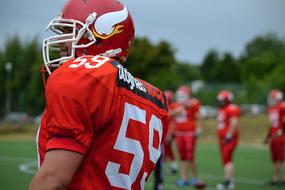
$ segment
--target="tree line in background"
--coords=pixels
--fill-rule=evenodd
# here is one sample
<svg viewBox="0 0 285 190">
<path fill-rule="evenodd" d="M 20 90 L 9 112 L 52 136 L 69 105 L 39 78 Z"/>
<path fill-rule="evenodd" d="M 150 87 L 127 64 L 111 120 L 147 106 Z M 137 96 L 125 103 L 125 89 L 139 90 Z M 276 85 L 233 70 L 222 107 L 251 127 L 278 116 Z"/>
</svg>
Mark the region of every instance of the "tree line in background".
<svg viewBox="0 0 285 190">
<path fill-rule="evenodd" d="M 285 41 L 274 34 L 268 34 L 264 36 L 257 37 L 248 43 L 240 57 L 236 58 L 229 52 L 221 53 L 215 50 L 210 50 L 205 56 L 201 64 L 194 64 L 178 61 L 175 56 L 175 50 L 169 42 L 161 41 L 155 45 L 146 38 L 136 38 L 128 59 L 124 66 L 135 76 L 145 80 L 157 86 L 163 90 L 168 89 L 175 90 L 179 85 L 184 84 L 190 85 L 192 81 L 200 80 L 204 82 L 205 86 L 194 95 L 201 99 L 202 104 L 215 104 L 215 99 L 217 91 L 224 88 L 232 90 L 235 94 L 237 103 L 265 103 L 268 91 L 272 88 L 278 88 L 285 92 Z M 13 65 L 11 72 L 11 87 L 12 111 L 25 111 L 32 115 L 36 115 L 42 112 L 45 104 L 44 99 L 44 89 L 40 70 L 42 63 L 41 46 L 37 39 L 25 43 L 16 36 L 7 40 L 4 47 L 0 52 L 0 81 L 2 85 L 0 87 L 0 116 L 4 116 L 5 110 L 7 73 L 5 69 L 5 64 L 10 61 Z"/>
</svg>

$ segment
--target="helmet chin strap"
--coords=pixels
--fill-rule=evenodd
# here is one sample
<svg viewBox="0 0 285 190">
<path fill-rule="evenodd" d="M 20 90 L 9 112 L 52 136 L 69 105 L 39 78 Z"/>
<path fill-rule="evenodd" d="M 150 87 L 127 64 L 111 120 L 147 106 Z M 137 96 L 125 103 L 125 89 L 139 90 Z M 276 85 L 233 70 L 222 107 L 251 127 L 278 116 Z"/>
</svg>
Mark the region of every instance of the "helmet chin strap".
<svg viewBox="0 0 285 190">
<path fill-rule="evenodd" d="M 89 28 L 90 25 L 95 21 L 97 17 L 97 13 L 95 12 L 91 13 L 86 19 L 85 26 L 87 28 Z M 96 41 L 95 37 L 92 35 L 88 35 L 88 39 L 91 41 L 95 41 L 94 40 Z"/>
<path fill-rule="evenodd" d="M 43 86 L 45 89 L 47 79 L 50 74 L 49 73 L 46 68 L 44 64 L 43 63 L 41 70 L 42 76 Z"/>
<path fill-rule="evenodd" d="M 98 13 L 94 12 L 90 14 L 86 19 L 86 21 L 84 25 L 83 23 L 83 27 L 79 30 L 77 40 L 76 40 L 74 45 L 72 46 L 75 48 L 83 48 L 88 47 L 96 43 L 96 39 L 90 30 L 89 27 L 92 23 L 96 20 L 97 14 Z M 78 45 L 77 44 L 81 38 L 86 32 L 87 34 L 87 38 L 88 38 L 90 42 L 88 44 L 84 44 Z"/>
<path fill-rule="evenodd" d="M 98 13 L 94 12 L 92 13 L 87 17 L 85 25 L 86 24 L 88 28 L 90 24 L 91 25 L 95 20 L 97 16 L 97 14 Z"/>
</svg>

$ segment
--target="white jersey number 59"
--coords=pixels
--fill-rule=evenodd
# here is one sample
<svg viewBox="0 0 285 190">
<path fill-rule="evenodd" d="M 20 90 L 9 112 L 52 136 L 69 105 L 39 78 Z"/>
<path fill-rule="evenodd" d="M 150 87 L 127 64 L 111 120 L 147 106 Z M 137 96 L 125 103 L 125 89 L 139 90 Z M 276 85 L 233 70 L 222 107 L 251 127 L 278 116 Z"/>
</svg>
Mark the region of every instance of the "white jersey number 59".
<svg viewBox="0 0 285 190">
<path fill-rule="evenodd" d="M 161 153 L 160 146 L 162 139 L 162 125 L 161 120 L 154 115 L 152 115 L 149 124 L 146 123 L 146 111 L 136 106 L 126 103 L 125 102 L 125 106 L 123 118 L 119 132 L 113 149 L 123 151 L 134 155 L 130 168 L 129 175 L 121 173 L 119 171 L 121 164 L 109 161 L 106 168 L 105 173 L 109 181 L 112 186 L 130 190 L 133 183 L 136 181 L 143 164 L 144 156 L 144 152 L 140 141 L 126 137 L 129 121 L 132 120 L 145 124 L 145 130 L 149 130 L 149 138 L 148 149 L 150 157 L 149 159 L 154 163 L 156 163 Z M 153 148 L 154 135 L 154 130 L 158 131 L 159 137 L 159 146 L 157 150 L 154 146 Z M 148 175 L 145 171 L 143 177 L 140 182 L 141 189 L 143 189 L 146 177 Z"/>
</svg>

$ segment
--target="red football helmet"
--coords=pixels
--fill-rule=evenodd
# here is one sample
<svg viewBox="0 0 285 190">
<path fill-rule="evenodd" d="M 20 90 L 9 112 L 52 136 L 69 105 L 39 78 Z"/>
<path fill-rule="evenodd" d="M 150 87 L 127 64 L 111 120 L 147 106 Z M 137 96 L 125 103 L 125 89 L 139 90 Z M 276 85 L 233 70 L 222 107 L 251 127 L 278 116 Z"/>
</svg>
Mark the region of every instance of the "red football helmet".
<svg viewBox="0 0 285 190">
<path fill-rule="evenodd" d="M 50 67 L 57 67 L 65 61 L 83 55 L 101 55 L 114 58 L 122 62 L 126 59 L 130 47 L 134 38 L 134 26 L 131 15 L 124 5 L 116 0 L 68 0 L 63 9 L 60 15 L 52 20 L 47 27 L 47 30 L 50 29 L 57 35 L 44 39 L 43 44 L 43 54 L 44 62 L 48 72 L 51 74 Z M 65 44 L 68 43 L 70 48 L 63 53 L 62 44 Z"/>
<path fill-rule="evenodd" d="M 184 85 L 183 85 L 179 87 L 176 92 L 175 97 L 177 101 L 178 102 L 183 103 L 187 101 L 191 96 L 192 94 L 191 90 L 188 86 Z"/>
<path fill-rule="evenodd" d="M 279 102 L 283 100 L 283 95 L 282 91 L 281 91 L 277 89 L 272 89 L 274 90 L 271 90 L 268 96 L 268 104 L 270 105 L 274 105 Z"/>
<path fill-rule="evenodd" d="M 222 90 L 218 92 L 217 99 L 221 107 L 222 106 L 228 104 L 232 102 L 234 98 L 234 96 L 232 92 L 228 90 Z"/>
</svg>

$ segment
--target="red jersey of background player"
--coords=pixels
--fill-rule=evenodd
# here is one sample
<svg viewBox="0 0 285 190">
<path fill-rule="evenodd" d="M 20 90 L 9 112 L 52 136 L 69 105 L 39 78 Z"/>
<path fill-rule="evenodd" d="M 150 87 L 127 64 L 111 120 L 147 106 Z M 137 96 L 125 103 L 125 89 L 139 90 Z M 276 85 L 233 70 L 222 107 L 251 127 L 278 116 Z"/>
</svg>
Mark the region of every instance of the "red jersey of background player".
<svg viewBox="0 0 285 190">
<path fill-rule="evenodd" d="M 269 136 L 270 134 L 270 139 L 271 139 L 276 135 L 277 131 L 282 131 L 283 125 L 283 119 L 285 116 L 285 102 L 279 102 L 274 105 L 270 106 L 268 109 L 268 115 L 270 123 L 270 131 Z M 283 138 L 285 138 L 285 133 L 283 133 Z"/>
<path fill-rule="evenodd" d="M 78 152 L 84 155 L 84 159 L 76 172 L 68 189 L 100 190 L 113 189 L 143 189 L 144 183 L 154 168 L 156 162 L 161 154 L 160 146 L 167 130 L 169 119 L 166 100 L 162 92 L 153 86 L 145 82 L 135 78 L 117 62 L 109 58 L 100 56 L 84 56 L 66 62 L 52 73 L 48 80 L 46 88 L 46 107 L 38 134 L 38 148 L 41 165 L 45 157 L 46 151 L 53 149 L 63 149 Z"/>
<path fill-rule="evenodd" d="M 196 118 L 195 117 L 196 113 L 200 111 L 200 104 L 199 100 L 192 98 L 191 101 L 191 106 L 182 111 L 180 114 L 175 117 L 175 122 L 176 126 L 175 131 L 188 131 L 195 132 L 196 127 L 195 122 Z M 174 109 L 183 105 L 179 103 L 174 103 L 173 108 Z"/>
<path fill-rule="evenodd" d="M 223 139 L 226 135 L 229 129 L 230 125 L 230 119 L 233 117 L 239 117 L 240 115 L 240 110 L 238 106 L 234 104 L 229 104 L 220 108 L 218 112 L 217 119 L 218 125 L 217 123 L 218 136 Z M 231 135 L 236 136 L 238 136 L 239 132 L 239 130 L 237 130 Z"/>
</svg>

